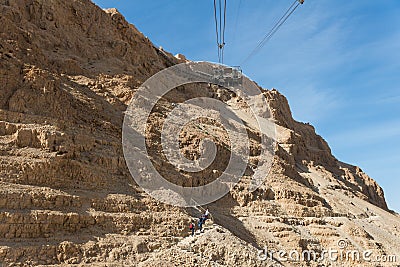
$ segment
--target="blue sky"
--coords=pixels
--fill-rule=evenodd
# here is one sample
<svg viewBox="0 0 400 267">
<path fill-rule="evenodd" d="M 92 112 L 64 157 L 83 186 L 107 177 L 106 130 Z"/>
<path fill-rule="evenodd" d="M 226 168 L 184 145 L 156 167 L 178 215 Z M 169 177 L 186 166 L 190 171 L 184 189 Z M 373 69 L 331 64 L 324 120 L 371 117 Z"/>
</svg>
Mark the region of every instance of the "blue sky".
<svg viewBox="0 0 400 267">
<path fill-rule="evenodd" d="M 364 0 L 360 1 L 336 0 L 306 0 L 264 48 L 242 67 L 245 74 L 265 88 L 276 88 L 288 98 L 295 119 L 313 124 L 319 134 L 327 140 L 334 154 L 339 160 L 359 166 L 383 187 L 390 208 L 400 212 L 400 108 L 400 0 Z M 103 8 L 115 7 L 132 23 L 157 45 L 172 53 L 182 53 L 192 60 L 217 62 L 217 58 L 213 9 L 213 1 L 176 0 L 128 1 L 94 0 L 94 2 Z M 290 5 L 293 0 L 228 0 L 225 57 L 225 63 L 229 65 L 239 65 L 246 57 Z"/>
</svg>

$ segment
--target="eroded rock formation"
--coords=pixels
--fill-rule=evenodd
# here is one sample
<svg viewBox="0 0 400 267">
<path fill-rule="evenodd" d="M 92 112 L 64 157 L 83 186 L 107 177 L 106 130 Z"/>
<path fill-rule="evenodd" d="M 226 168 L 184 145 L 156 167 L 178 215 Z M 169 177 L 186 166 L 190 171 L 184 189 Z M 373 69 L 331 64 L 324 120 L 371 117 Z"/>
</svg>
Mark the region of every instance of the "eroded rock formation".
<svg viewBox="0 0 400 267">
<path fill-rule="evenodd" d="M 293 120 L 287 100 L 276 90 L 264 90 L 277 125 L 278 137 L 273 167 L 264 184 L 254 192 L 248 192 L 245 184 L 251 175 L 251 169 L 229 195 L 208 206 L 214 216 L 205 233 L 194 238 L 188 237 L 188 221 L 197 214 L 195 210 L 172 207 L 156 202 L 137 186 L 129 173 L 122 153 L 121 132 L 124 113 L 130 100 L 141 83 L 160 70 L 186 60 L 182 54 L 176 57 L 156 47 L 115 9 L 103 11 L 88 0 L 61 1 L 27 0 L 0 0 L 0 234 L 0 263 L 7 265 L 71 264 L 75 263 L 96 265 L 169 266 L 208 266 L 221 265 L 256 266 L 268 264 L 257 259 L 258 249 L 267 245 L 272 249 L 322 250 L 329 247 L 335 248 L 339 239 L 346 239 L 351 247 L 362 250 L 369 249 L 375 253 L 394 254 L 400 251 L 399 215 L 389 213 L 381 187 L 358 168 L 341 162 L 334 158 L 327 143 L 317 134 L 312 126 Z M 199 141 L 212 132 L 222 152 L 221 163 L 229 154 L 224 149 L 229 145 L 224 132 L 216 130 L 213 124 L 204 120 L 201 129 L 190 124 L 181 134 L 182 152 L 188 157 L 196 157 Z M 212 86 L 202 86 L 203 94 L 227 101 L 237 98 L 226 90 Z M 177 90 L 167 97 L 174 102 L 197 95 L 198 88 L 190 87 Z M 155 134 L 162 121 L 162 111 L 171 108 L 167 100 L 151 119 Z M 251 160 L 257 161 L 257 131 L 248 127 L 252 142 Z M 215 171 L 201 175 L 213 178 L 223 171 L 224 164 L 216 164 Z M 156 143 L 157 136 L 150 135 L 149 144 L 155 152 L 160 148 Z M 169 167 L 160 158 L 155 163 L 165 170 Z"/>
</svg>

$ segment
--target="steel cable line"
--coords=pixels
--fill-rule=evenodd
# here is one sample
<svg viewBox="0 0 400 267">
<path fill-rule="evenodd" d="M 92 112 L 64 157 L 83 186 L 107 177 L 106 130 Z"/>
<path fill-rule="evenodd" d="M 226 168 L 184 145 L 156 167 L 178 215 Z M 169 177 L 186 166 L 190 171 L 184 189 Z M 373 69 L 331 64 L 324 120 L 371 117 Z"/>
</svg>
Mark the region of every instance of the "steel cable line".
<svg viewBox="0 0 400 267">
<path fill-rule="evenodd" d="M 216 0 L 214 0 L 214 16 L 215 22 L 216 38 L 217 48 L 218 56 L 218 60 L 220 63 L 220 57 L 219 40 L 218 26 L 217 15 L 217 7 Z"/>
<path fill-rule="evenodd" d="M 220 37 L 219 44 L 221 44 L 222 36 L 222 13 L 221 0 L 219 0 L 219 29 Z"/>
<path fill-rule="evenodd" d="M 224 54 L 225 38 L 226 21 L 226 8 L 227 0 L 224 0 L 224 14 L 223 23 L 222 40 L 222 46 L 221 51 L 222 55 L 221 62 L 222 64 L 224 60 Z"/>
<path fill-rule="evenodd" d="M 214 16 L 216 32 L 216 36 L 218 51 L 218 59 L 219 63 L 223 63 L 223 57 L 225 42 L 226 17 L 226 0 L 224 0 L 224 7 L 222 7 L 222 0 L 218 0 L 218 7 L 217 5 L 217 1 L 215 0 L 214 1 Z M 219 15 L 219 17 L 217 17 L 217 12 Z"/>
<path fill-rule="evenodd" d="M 304 1 L 299 0 L 295 0 L 292 4 L 283 15 L 275 24 L 272 28 L 263 38 L 253 50 L 245 59 L 241 64 L 242 65 L 244 64 L 262 48 L 273 36 L 287 20 L 293 13 L 298 7 L 298 6 L 304 2 Z"/>
</svg>

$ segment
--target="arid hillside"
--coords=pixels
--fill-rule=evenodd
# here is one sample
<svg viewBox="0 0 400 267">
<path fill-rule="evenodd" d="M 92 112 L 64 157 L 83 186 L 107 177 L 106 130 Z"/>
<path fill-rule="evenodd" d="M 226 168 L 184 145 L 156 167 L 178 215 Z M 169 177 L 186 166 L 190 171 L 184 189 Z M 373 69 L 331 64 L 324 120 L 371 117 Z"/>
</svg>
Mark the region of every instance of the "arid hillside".
<svg viewBox="0 0 400 267">
<path fill-rule="evenodd" d="M 328 248 L 337 249 L 339 240 L 346 240 L 346 249 L 369 250 L 375 255 L 396 255 L 400 265 L 400 216 L 388 210 L 381 187 L 358 167 L 341 162 L 332 156 L 329 146 L 312 126 L 293 120 L 287 99 L 276 90 L 263 90 L 277 125 L 278 136 L 273 166 L 263 185 L 251 193 L 245 185 L 253 173 L 249 167 L 244 178 L 228 195 L 208 206 L 212 215 L 203 234 L 189 237 L 188 225 L 190 220 L 200 215 L 200 210 L 174 207 L 156 201 L 137 186 L 126 165 L 122 148 L 122 127 L 125 111 L 137 89 L 145 80 L 161 70 L 184 61 L 156 47 L 115 9 L 103 10 L 88 0 L 0 0 L 0 266 L 68 265 L 73 264 L 105 266 L 268 266 L 272 263 L 278 266 L 318 266 L 314 260 L 288 264 L 275 258 L 263 261 L 259 259 L 259 248 L 320 251 Z M 240 99 L 226 89 L 209 84 L 178 88 L 165 97 L 152 114 L 147 144 L 154 156 L 154 163 L 161 172 L 174 173 L 172 166 L 165 164 L 159 134 L 165 115 L 174 107 L 170 104 L 199 96 L 214 98 L 231 104 L 240 110 Z M 218 130 L 218 126 L 205 119 L 196 125 L 189 125 L 180 134 L 181 150 L 188 158 L 196 156 L 200 139 L 212 138 L 220 150 L 218 161 L 213 165 L 214 171 L 193 175 L 203 184 L 223 171 L 229 156 L 226 132 Z M 251 141 L 251 162 L 256 162 L 259 133 L 250 119 L 243 115 Z M 338 266 L 376 266 L 376 263 L 347 261 Z M 186 183 L 171 175 L 170 179 L 177 183 Z"/>
</svg>

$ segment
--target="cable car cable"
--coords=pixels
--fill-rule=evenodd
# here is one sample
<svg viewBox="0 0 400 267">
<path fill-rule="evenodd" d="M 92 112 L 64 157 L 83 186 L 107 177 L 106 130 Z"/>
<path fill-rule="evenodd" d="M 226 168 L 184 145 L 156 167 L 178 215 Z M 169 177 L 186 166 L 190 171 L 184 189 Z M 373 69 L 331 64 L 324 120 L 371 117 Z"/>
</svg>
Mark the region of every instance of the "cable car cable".
<svg viewBox="0 0 400 267">
<path fill-rule="evenodd" d="M 245 59 L 241 64 L 242 65 L 244 64 L 262 48 L 273 36 L 287 20 L 294 12 L 298 7 L 298 6 L 304 2 L 303 0 L 295 0 L 292 4 L 283 15 L 275 24 L 271 29 L 263 38 L 253 50 Z"/>
<path fill-rule="evenodd" d="M 222 0 L 218 0 L 218 7 L 217 5 L 217 1 L 215 0 L 214 1 L 214 15 L 216 34 L 216 38 L 218 50 L 218 59 L 219 63 L 223 63 L 224 57 L 225 36 L 226 22 L 226 20 L 227 0 L 224 0 L 223 5 L 224 3 L 224 7 L 222 7 Z M 219 13 L 219 17 L 217 17 L 217 13 Z"/>
<path fill-rule="evenodd" d="M 217 49 L 218 57 L 218 61 L 220 61 L 220 57 L 219 40 L 218 26 L 217 15 L 217 9 L 216 0 L 214 0 L 214 15 L 215 23 L 216 37 Z"/>
</svg>

